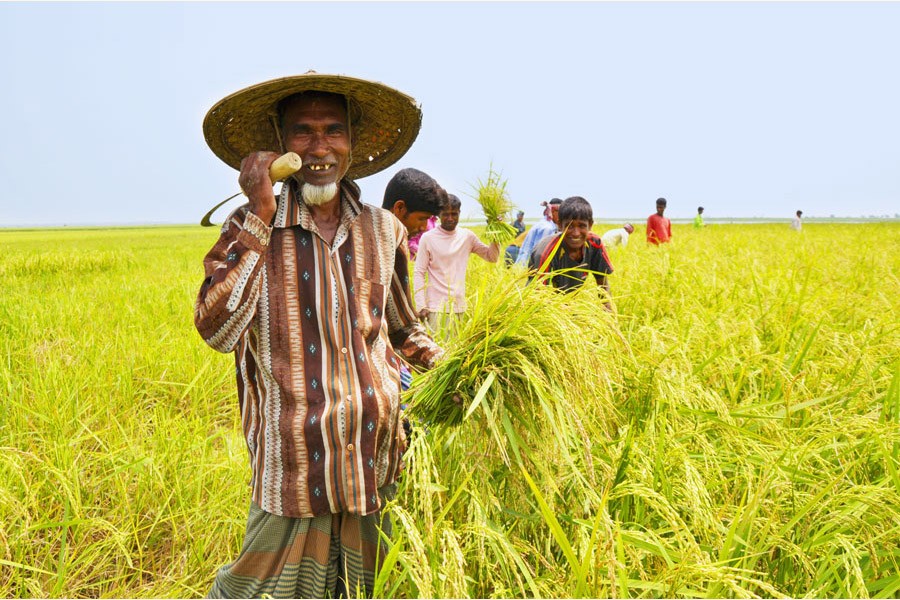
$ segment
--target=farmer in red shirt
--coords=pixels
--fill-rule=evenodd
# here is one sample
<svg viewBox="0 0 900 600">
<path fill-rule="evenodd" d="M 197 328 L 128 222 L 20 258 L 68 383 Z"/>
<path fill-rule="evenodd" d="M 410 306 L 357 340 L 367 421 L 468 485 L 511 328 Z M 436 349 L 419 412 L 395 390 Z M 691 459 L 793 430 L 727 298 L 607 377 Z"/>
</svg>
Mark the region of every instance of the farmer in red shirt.
<svg viewBox="0 0 900 600">
<path fill-rule="evenodd" d="M 671 221 L 663 216 L 667 202 L 665 198 L 658 198 L 656 202 L 656 213 L 650 216 L 647 221 L 647 227 L 646 236 L 647 242 L 656 245 L 669 242 L 672 237 Z"/>
</svg>

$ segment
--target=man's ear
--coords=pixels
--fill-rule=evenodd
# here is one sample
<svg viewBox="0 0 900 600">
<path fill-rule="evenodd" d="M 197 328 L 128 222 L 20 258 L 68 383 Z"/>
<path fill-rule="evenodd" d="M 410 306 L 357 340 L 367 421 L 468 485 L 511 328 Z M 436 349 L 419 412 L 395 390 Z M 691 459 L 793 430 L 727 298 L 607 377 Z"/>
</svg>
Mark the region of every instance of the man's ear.
<svg viewBox="0 0 900 600">
<path fill-rule="evenodd" d="M 401 219 L 404 217 L 407 211 L 406 205 L 404 200 L 397 200 L 393 205 L 391 211 L 394 215 Z"/>
</svg>

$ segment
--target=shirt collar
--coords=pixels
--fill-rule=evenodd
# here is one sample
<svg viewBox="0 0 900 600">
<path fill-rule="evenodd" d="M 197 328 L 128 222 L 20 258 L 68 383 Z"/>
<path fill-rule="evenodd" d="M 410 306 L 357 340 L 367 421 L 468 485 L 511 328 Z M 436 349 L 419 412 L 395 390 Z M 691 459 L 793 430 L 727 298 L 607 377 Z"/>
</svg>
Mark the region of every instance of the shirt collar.
<svg viewBox="0 0 900 600">
<path fill-rule="evenodd" d="M 298 183 L 292 179 L 283 184 L 273 225 L 276 228 L 285 228 L 298 225 L 304 229 L 311 231 L 316 230 L 309 208 L 300 199 Z M 349 228 L 352 223 L 362 211 L 361 194 L 360 189 L 354 181 L 346 178 L 340 181 L 341 203 L 341 224 L 338 229 Z"/>
</svg>

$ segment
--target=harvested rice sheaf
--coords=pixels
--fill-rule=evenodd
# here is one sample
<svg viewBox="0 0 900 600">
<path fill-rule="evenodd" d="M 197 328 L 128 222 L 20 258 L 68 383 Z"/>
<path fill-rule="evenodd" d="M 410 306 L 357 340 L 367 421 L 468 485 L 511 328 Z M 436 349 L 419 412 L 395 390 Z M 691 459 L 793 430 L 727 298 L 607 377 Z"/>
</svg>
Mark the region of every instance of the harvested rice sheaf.
<svg viewBox="0 0 900 600">
<path fill-rule="evenodd" d="M 475 197 L 482 209 L 487 221 L 485 236 L 489 241 L 504 245 L 516 237 L 517 232 L 508 221 L 509 217 L 515 206 L 509 199 L 506 189 L 507 181 L 502 179 L 501 174 L 496 172 L 491 168 L 485 181 L 478 180 L 477 193 Z"/>
<path fill-rule="evenodd" d="M 584 294 L 560 294 L 545 286 L 533 284 L 526 287 L 505 271 L 498 271 L 491 285 L 485 285 L 476 301 L 470 304 L 468 318 L 446 349 L 445 358 L 433 369 L 417 377 L 407 395 L 411 415 L 429 424 L 458 425 L 480 406 L 494 414 L 500 409 L 525 418 L 540 412 L 539 402 L 578 401 L 578 398 L 565 398 L 566 390 L 575 389 L 586 373 L 602 369 L 598 348 L 601 344 L 601 336 L 588 331 L 606 329 L 610 336 L 609 315 L 601 307 L 594 290 L 585 290 Z M 453 395 L 461 397 L 462 404 L 452 402 Z"/>
</svg>

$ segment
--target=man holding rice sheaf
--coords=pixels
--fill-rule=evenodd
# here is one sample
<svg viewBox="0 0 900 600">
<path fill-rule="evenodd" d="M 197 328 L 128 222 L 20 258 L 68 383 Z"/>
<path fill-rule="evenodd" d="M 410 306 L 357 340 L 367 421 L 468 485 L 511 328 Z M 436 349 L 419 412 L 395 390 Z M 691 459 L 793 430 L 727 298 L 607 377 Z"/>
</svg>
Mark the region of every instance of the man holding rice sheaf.
<svg viewBox="0 0 900 600">
<path fill-rule="evenodd" d="M 381 171 L 398 161 L 416 139 L 422 117 L 414 99 L 381 83 L 311 72 L 256 84 L 228 96 L 211 108 L 204 121 L 204 136 L 215 155 L 240 172 L 239 182 L 250 202 L 236 209 L 223 224 L 220 237 L 204 259 L 205 277 L 195 304 L 195 325 L 206 342 L 217 351 L 234 353 L 243 434 L 249 452 L 252 496 L 243 548 L 235 561 L 218 570 L 209 597 L 334 597 L 372 593 L 375 572 L 386 551 L 379 537 L 379 526 L 389 537 L 391 524 L 381 510 L 394 491 L 407 441 L 401 426 L 399 355 L 417 367 L 431 368 L 444 354 L 416 318 L 410 291 L 406 228 L 390 212 L 361 202 L 356 179 Z M 284 183 L 276 200 L 268 168 L 280 154 L 289 151 L 299 154 L 303 166 Z"/>
<path fill-rule="evenodd" d="M 471 229 L 458 227 L 461 203 L 457 195 L 449 194 L 440 214 L 440 226 L 424 234 L 420 242 L 420 249 L 415 262 L 413 281 L 413 287 L 420 318 L 424 319 L 433 333 L 443 326 L 448 337 L 454 335 L 466 309 L 466 275 L 470 255 L 474 254 L 491 263 L 498 261 L 500 247 L 496 241 L 485 245 Z"/>
</svg>

